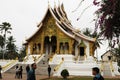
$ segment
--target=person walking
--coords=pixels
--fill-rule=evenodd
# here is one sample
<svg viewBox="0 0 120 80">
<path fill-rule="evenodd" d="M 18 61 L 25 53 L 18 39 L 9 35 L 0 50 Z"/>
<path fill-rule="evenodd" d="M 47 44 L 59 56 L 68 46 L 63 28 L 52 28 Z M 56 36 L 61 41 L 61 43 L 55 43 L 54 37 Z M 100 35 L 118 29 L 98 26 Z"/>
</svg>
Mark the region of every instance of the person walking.
<svg viewBox="0 0 120 80">
<path fill-rule="evenodd" d="M 26 66 L 26 73 L 28 73 L 30 69 L 29 64 Z"/>
<path fill-rule="evenodd" d="M 50 79 L 51 69 L 50 65 L 48 65 L 48 66 L 48 76 Z"/>
<path fill-rule="evenodd" d="M 19 70 L 18 74 L 19 72 L 19 79 L 22 79 L 22 74 L 23 70 L 22 66 L 20 66 Z"/>
<path fill-rule="evenodd" d="M 18 78 L 19 74 L 19 69 L 18 64 L 15 69 L 15 78 Z"/>
<path fill-rule="evenodd" d="M 1 64 L 0 66 L 0 79 L 2 79 L 2 71 L 1 73 L 2 69 Z"/>
<path fill-rule="evenodd" d="M 28 73 L 30 70 L 29 63 L 26 67 L 26 68 L 27 80 L 28 78 Z"/>
<path fill-rule="evenodd" d="M 36 67 L 37 69 L 36 63 L 32 63 L 34 64 L 31 64 L 31 70 L 29 70 L 28 75 L 28 76 L 27 80 L 36 80 L 35 71 Z"/>
<path fill-rule="evenodd" d="M 103 80 L 105 79 L 101 76 L 100 71 L 98 67 L 94 67 L 93 69 L 92 67 L 92 73 L 94 76 L 93 80 Z"/>
</svg>

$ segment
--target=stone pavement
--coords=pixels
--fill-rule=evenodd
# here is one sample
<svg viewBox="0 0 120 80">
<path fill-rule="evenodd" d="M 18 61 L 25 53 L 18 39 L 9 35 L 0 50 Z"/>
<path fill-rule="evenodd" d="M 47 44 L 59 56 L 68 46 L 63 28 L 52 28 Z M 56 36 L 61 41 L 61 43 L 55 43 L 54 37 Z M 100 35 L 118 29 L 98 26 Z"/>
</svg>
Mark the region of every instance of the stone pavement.
<svg viewBox="0 0 120 80">
<path fill-rule="evenodd" d="M 3 73 L 2 75 L 3 79 L 0 79 L 1 80 L 26 80 L 26 74 L 23 74 L 23 78 L 21 79 L 15 79 L 15 74 L 11 73 Z M 46 76 L 40 75 L 36 75 L 36 80 L 39 80 L 49 78 Z"/>
</svg>

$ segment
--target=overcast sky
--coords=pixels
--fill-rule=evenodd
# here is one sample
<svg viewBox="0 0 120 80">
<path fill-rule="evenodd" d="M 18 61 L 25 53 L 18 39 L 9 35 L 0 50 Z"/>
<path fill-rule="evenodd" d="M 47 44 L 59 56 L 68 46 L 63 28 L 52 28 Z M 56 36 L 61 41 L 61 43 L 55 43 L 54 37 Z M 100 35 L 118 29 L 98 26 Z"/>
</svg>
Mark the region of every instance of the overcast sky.
<svg viewBox="0 0 120 80">
<path fill-rule="evenodd" d="M 37 29 L 37 25 L 41 20 L 44 16 L 45 13 L 47 9 L 48 4 L 48 0 L 0 0 L 0 24 L 5 21 L 11 23 L 13 29 L 12 32 L 13 36 L 15 37 L 17 46 L 20 47 L 23 41 L 34 33 Z M 69 19 L 75 28 L 77 28 L 81 30 L 83 30 L 83 28 L 87 28 L 86 27 L 94 29 L 94 24 L 93 19 L 95 18 L 95 14 L 94 13 L 96 9 L 97 11 L 97 7 L 93 6 L 92 4 L 93 0 L 84 0 L 79 7 L 80 8 L 77 8 L 79 4 L 82 1 L 78 0 L 59 0 L 59 1 L 64 3 L 65 10 L 67 14 Z M 58 1 L 57 3 L 58 0 L 53 0 L 49 0 L 51 6 L 54 6 L 54 3 L 57 5 Z M 105 46 L 104 49 L 101 50 L 103 51 L 98 53 L 102 53 L 106 51 L 106 50 Z M 77 18 L 81 18 L 78 20 L 77 22 Z"/>
</svg>

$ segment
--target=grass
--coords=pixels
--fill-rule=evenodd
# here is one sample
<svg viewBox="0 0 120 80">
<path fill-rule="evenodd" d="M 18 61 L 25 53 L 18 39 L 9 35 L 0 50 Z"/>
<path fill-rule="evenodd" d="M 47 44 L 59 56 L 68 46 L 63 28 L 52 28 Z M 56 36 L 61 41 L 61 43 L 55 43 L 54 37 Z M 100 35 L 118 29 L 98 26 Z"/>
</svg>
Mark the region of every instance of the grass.
<svg viewBox="0 0 120 80">
<path fill-rule="evenodd" d="M 68 80 L 93 80 L 93 78 L 91 77 L 75 77 L 67 79 Z M 58 78 L 54 77 L 55 78 L 47 79 L 41 79 L 44 80 L 64 80 L 62 78 Z M 120 79 L 112 78 L 111 79 L 105 78 L 105 80 L 120 80 Z"/>
</svg>

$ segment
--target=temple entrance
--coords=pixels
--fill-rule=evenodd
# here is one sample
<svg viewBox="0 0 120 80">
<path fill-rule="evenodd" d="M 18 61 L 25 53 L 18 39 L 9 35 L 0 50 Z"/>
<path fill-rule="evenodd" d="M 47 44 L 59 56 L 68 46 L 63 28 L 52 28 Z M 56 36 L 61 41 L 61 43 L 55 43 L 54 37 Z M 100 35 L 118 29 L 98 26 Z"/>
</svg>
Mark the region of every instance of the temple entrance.
<svg viewBox="0 0 120 80">
<path fill-rule="evenodd" d="M 84 48 L 84 47 L 80 47 L 80 56 L 84 56 L 84 51 L 85 53 Z"/>
<path fill-rule="evenodd" d="M 84 47 L 79 47 L 79 59 L 80 61 L 85 59 L 84 58 L 85 51 Z"/>
<path fill-rule="evenodd" d="M 57 41 L 56 36 L 52 36 L 51 39 L 52 52 L 53 53 L 55 53 L 57 48 Z"/>
<path fill-rule="evenodd" d="M 44 39 L 44 50 L 46 54 L 51 54 L 56 52 L 56 50 L 57 44 L 56 46 L 57 42 L 56 36 L 48 37 L 47 35 Z"/>
</svg>

